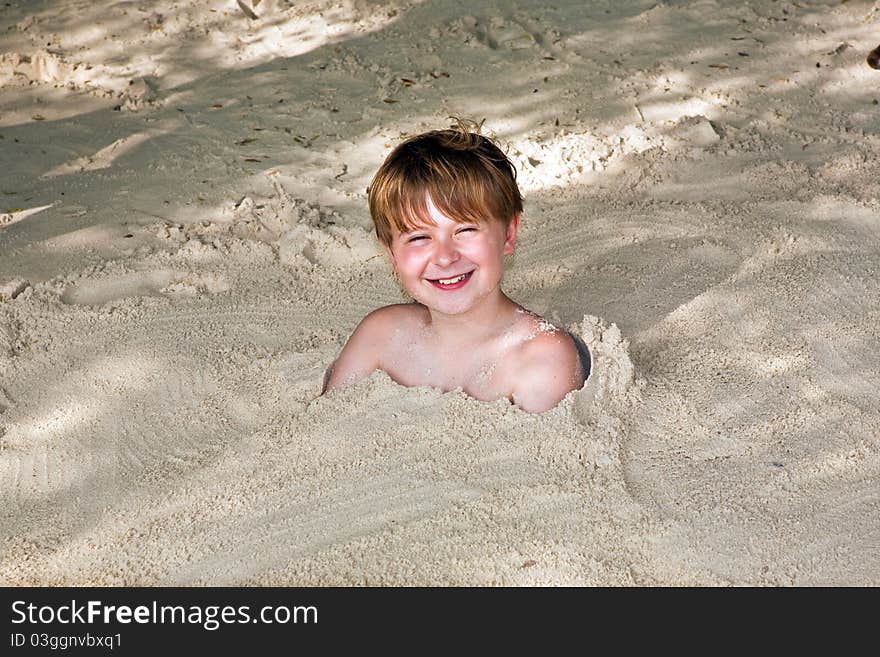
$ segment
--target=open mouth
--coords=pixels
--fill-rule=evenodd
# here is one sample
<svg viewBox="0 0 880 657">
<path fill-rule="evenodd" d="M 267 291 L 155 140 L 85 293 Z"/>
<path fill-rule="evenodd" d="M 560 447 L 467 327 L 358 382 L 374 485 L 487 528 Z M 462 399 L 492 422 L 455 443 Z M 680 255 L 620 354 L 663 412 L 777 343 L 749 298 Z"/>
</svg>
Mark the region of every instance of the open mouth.
<svg viewBox="0 0 880 657">
<path fill-rule="evenodd" d="M 448 290 L 458 289 L 465 285 L 473 274 L 473 269 L 472 271 L 453 277 L 441 279 L 427 279 L 432 285 L 439 289 Z"/>
</svg>

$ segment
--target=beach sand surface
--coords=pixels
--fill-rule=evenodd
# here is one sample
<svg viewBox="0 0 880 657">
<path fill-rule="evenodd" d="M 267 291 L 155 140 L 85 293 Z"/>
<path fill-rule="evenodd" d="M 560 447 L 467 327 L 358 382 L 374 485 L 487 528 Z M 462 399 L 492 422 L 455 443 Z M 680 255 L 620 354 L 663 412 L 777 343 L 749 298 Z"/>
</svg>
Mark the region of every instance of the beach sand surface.
<svg viewBox="0 0 880 657">
<path fill-rule="evenodd" d="M 865 62 L 878 40 L 880 4 L 862 1 L 726 2 L 718 0 L 554 2 L 281 1 L 215 0 L 124 2 L 9 0 L 0 13 L 0 584 L 13 585 L 880 585 L 880 354 L 880 73 Z M 448 125 L 452 115 L 480 121 L 517 165 L 527 208 L 503 289 L 517 302 L 581 336 L 595 357 L 591 380 L 550 413 L 530 415 L 505 402 L 478 402 L 459 392 L 400 387 L 380 372 L 351 388 L 318 398 L 324 372 L 365 313 L 405 300 L 373 235 L 364 192 L 376 167 L 402 137 Z"/>
</svg>

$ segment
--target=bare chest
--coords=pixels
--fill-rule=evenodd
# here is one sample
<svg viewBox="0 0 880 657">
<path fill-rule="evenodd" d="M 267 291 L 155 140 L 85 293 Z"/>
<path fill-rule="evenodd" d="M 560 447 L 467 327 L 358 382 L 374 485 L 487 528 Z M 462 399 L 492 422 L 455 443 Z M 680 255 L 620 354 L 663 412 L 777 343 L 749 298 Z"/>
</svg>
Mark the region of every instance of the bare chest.
<svg viewBox="0 0 880 657">
<path fill-rule="evenodd" d="M 479 349 L 442 349 L 435 345 L 414 343 L 405 348 L 391 348 L 387 359 L 383 359 L 383 368 L 394 381 L 404 386 L 427 386 L 440 389 L 445 392 L 460 388 L 471 397 L 485 401 L 512 397 L 513 383 L 508 375 L 509 359 L 503 351 L 490 347 Z"/>
</svg>

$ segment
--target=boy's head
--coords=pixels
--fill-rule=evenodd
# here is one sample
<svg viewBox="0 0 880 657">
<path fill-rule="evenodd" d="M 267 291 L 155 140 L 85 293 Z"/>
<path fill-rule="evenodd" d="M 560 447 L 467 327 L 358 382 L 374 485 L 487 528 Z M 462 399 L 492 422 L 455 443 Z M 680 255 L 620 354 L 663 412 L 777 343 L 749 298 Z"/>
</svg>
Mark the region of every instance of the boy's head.
<svg viewBox="0 0 880 657">
<path fill-rule="evenodd" d="M 369 207 L 379 240 L 388 247 L 391 243 L 394 230 L 402 233 L 430 222 L 429 199 L 444 215 L 457 222 L 482 222 L 492 219 L 501 221 L 506 227 L 515 216 L 522 212 L 523 200 L 516 183 L 516 169 L 501 150 L 488 138 L 469 129 L 460 121 L 458 127 L 427 132 L 405 140 L 392 151 L 376 173 L 368 190 Z"/>
</svg>

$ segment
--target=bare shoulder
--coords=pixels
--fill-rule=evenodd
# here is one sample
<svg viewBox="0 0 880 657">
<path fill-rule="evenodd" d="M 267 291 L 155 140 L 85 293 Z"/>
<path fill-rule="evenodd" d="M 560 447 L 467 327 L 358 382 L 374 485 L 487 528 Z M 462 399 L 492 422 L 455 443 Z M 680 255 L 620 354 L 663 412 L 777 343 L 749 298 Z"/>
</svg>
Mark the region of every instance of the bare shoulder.
<svg viewBox="0 0 880 657">
<path fill-rule="evenodd" d="M 397 324 L 401 322 L 424 324 L 428 316 L 427 310 L 423 305 L 416 303 L 404 303 L 385 306 L 377 309 L 368 314 L 364 319 L 365 322 L 369 317 L 371 322 L 389 322 L 392 324 Z"/>
<path fill-rule="evenodd" d="M 376 309 L 364 317 L 355 329 L 336 360 L 327 371 L 322 392 L 354 384 L 378 369 L 382 369 L 382 362 L 387 353 L 391 339 L 396 331 L 405 330 L 423 321 L 421 312 L 423 308 L 417 304 L 395 304 Z"/>
<path fill-rule="evenodd" d="M 401 333 L 409 333 L 424 327 L 429 320 L 429 315 L 425 307 L 416 303 L 408 303 L 406 304 L 393 304 L 376 309 L 365 316 L 352 335 L 359 334 L 378 340 L 389 339 Z"/>
<path fill-rule="evenodd" d="M 361 321 L 352 333 L 352 338 L 356 335 L 379 333 L 392 329 L 397 323 L 408 320 L 414 315 L 415 309 L 410 307 L 416 304 L 394 304 L 375 309 L 367 314 Z"/>
<path fill-rule="evenodd" d="M 543 412 L 556 406 L 569 392 L 579 389 L 584 384 L 585 376 L 578 350 L 571 336 L 565 331 L 552 326 L 536 316 L 530 320 L 534 325 L 533 336 L 521 344 L 515 357 L 518 373 L 513 389 L 513 401 L 524 410 L 531 412 Z"/>
</svg>

